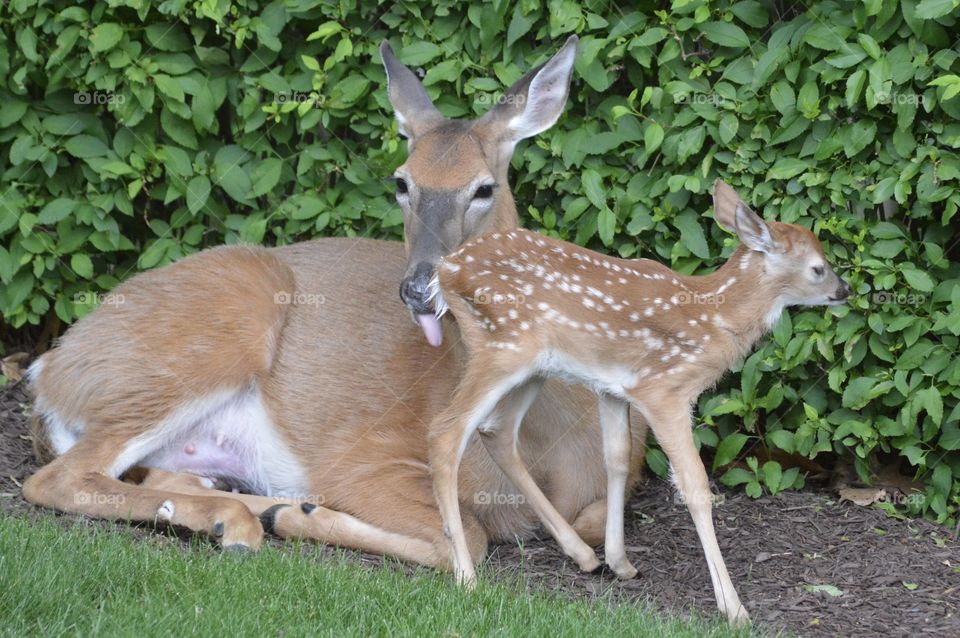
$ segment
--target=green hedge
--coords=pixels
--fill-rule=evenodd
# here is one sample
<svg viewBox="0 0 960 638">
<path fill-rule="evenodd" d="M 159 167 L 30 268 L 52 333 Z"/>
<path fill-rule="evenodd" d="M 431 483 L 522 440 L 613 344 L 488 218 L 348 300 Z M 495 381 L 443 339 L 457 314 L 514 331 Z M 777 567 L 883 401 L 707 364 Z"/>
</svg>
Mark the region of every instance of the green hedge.
<svg viewBox="0 0 960 638">
<path fill-rule="evenodd" d="M 960 269 L 954 228 L 960 197 L 960 65 L 954 43 L 958 0 L 815 2 L 778 13 L 784 3 L 691 1 L 623 3 L 524 0 L 518 3 L 403 2 L 115 0 L 85 3 L 9 1 L 0 8 L 0 275 L 2 319 L 13 329 L 40 322 L 51 313 L 68 322 L 88 312 L 98 297 L 124 277 L 221 242 L 285 243 L 328 234 L 399 237 L 401 217 L 382 180 L 405 156 L 387 100 L 376 47 L 387 36 L 406 64 L 424 70 L 428 91 L 449 117 L 485 112 L 503 88 L 553 51 L 567 34 L 579 33 L 581 45 L 568 111 L 554 129 L 521 146 L 515 158 L 514 187 L 527 226 L 626 256 L 649 255 L 688 273 L 713 268 L 732 248 L 733 239 L 703 217 L 714 177 L 726 179 L 769 216 L 813 227 L 859 296 L 847 308 L 795 311 L 717 392 L 701 400 L 697 440 L 715 451 L 715 468 L 727 468 L 721 480 L 755 495 L 803 485 L 796 457 L 852 459 L 865 478 L 872 462 L 895 462 L 927 484 L 923 498 L 908 499 L 907 509 L 947 522 L 955 519 L 960 505 L 960 358 Z M 650 465 L 662 473 L 664 456 L 653 449 Z"/>
</svg>

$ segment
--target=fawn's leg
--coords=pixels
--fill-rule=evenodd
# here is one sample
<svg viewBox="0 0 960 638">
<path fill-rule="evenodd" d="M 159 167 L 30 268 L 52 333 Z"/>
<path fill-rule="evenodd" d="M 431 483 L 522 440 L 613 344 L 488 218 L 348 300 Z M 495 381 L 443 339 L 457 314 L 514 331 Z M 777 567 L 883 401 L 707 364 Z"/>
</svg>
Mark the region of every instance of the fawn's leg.
<svg viewBox="0 0 960 638">
<path fill-rule="evenodd" d="M 564 553 L 571 557 L 585 571 L 593 571 L 601 564 L 594 551 L 584 542 L 573 528 L 554 507 L 540 489 L 530 474 L 517 449 L 518 432 L 523 418 L 544 382 L 540 379 L 534 379 L 510 392 L 501 402 L 497 409 L 480 429 L 481 439 L 492 458 L 509 479 L 525 497 L 548 531 L 557 541 Z"/>
<path fill-rule="evenodd" d="M 474 563 L 471 557 L 460 510 L 458 487 L 458 475 L 461 458 L 470 438 L 480 425 L 486 421 L 504 395 L 525 382 L 530 374 L 526 371 L 498 374 L 478 357 L 472 357 L 452 402 L 431 424 L 429 435 L 429 461 L 434 480 L 434 489 L 444 526 L 444 532 L 452 544 L 454 569 L 458 583 L 469 584 L 475 581 Z M 490 378 L 502 380 L 491 387 Z"/>
<path fill-rule="evenodd" d="M 748 613 L 741 603 L 730 578 L 717 541 L 712 518 L 712 500 L 707 473 L 696 449 L 692 434 L 692 426 L 687 401 L 678 401 L 676 397 L 662 397 L 657 401 L 650 401 L 658 407 L 653 411 L 648 403 L 635 406 L 646 414 L 650 426 L 670 462 L 677 487 L 687 504 L 705 554 L 719 610 L 726 616 L 731 625 L 741 625 L 750 623 Z"/>
<path fill-rule="evenodd" d="M 623 400 L 604 394 L 599 397 L 599 407 L 600 421 L 603 437 L 603 449 L 608 481 L 607 494 L 607 509 L 605 539 L 605 561 L 620 578 L 630 579 L 636 576 L 637 571 L 627 558 L 624 539 L 624 513 L 626 493 L 626 484 L 630 468 L 631 448 L 629 425 L 629 404 Z"/>
<path fill-rule="evenodd" d="M 105 473 L 122 448 L 110 439 L 101 439 L 97 442 L 87 439 L 80 442 L 64 454 L 40 469 L 24 483 L 23 492 L 26 499 L 32 503 L 61 511 L 83 514 L 98 518 L 149 522 L 164 521 L 215 537 L 224 547 L 242 547 L 256 550 L 262 542 L 263 530 L 259 519 L 241 502 L 221 492 L 217 495 L 190 495 L 159 489 L 152 489 L 124 482 Z"/>
<path fill-rule="evenodd" d="M 139 486 L 198 496 L 217 496 L 241 502 L 255 515 L 259 517 L 265 531 L 283 538 L 297 538 L 370 552 L 440 569 L 450 569 L 445 542 L 441 543 L 389 531 L 345 513 L 329 509 L 304 500 L 226 492 L 212 489 L 212 481 L 194 475 L 149 469 Z M 474 532 L 469 536 L 475 547 L 479 543 Z"/>
</svg>

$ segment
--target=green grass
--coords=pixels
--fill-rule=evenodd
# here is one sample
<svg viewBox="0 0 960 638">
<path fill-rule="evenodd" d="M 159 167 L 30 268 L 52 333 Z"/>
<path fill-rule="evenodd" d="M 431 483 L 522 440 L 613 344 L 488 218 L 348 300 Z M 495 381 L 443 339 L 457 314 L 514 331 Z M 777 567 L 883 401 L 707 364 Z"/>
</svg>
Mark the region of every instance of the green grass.
<svg viewBox="0 0 960 638">
<path fill-rule="evenodd" d="M 647 607 L 605 599 L 578 603 L 544 590 L 530 595 L 521 586 L 493 583 L 487 576 L 473 593 L 457 589 L 448 576 L 422 569 L 411 576 L 394 562 L 373 569 L 340 560 L 324 559 L 309 546 L 268 547 L 252 555 L 225 554 L 199 541 L 188 549 L 164 539 L 137 540 L 127 529 L 65 524 L 63 520 L 28 521 L 0 516 L 0 635 L 174 636 L 419 636 L 482 635 L 527 636 L 725 636 L 749 634 L 731 632 L 718 620 L 670 618 L 651 613 Z"/>
</svg>

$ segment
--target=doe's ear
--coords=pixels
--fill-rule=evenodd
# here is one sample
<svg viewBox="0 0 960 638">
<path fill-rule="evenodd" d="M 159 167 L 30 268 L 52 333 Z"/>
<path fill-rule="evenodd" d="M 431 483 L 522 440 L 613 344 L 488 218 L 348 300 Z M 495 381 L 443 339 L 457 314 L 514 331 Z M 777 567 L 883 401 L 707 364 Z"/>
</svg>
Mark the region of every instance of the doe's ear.
<svg viewBox="0 0 960 638">
<path fill-rule="evenodd" d="M 733 188 L 719 179 L 715 181 L 713 198 L 715 219 L 724 227 L 735 232 L 743 243 L 751 249 L 766 253 L 773 253 L 780 252 L 780 246 L 772 235 L 769 227 L 764 220 L 747 206 Z"/>
<path fill-rule="evenodd" d="M 444 120 L 443 115 L 437 110 L 427 94 L 422 84 L 415 74 L 398 60 L 388 42 L 384 40 L 380 47 L 380 52 L 387 76 L 388 97 L 394 109 L 394 113 L 398 123 L 400 133 L 407 138 L 415 138 Z"/>
<path fill-rule="evenodd" d="M 512 143 L 535 135 L 553 126 L 561 114 L 567 99 L 577 51 L 578 39 L 575 35 L 569 38 L 561 49 L 547 62 L 527 73 L 506 92 L 498 105 L 483 117 L 482 121 L 500 129 L 499 136 Z"/>
</svg>

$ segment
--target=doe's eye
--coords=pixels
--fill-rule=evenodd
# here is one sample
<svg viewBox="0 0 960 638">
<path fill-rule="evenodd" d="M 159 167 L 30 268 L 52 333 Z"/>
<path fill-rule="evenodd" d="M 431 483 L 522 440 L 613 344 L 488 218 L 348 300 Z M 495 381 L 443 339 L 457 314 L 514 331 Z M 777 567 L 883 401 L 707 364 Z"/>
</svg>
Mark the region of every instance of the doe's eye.
<svg viewBox="0 0 960 638">
<path fill-rule="evenodd" d="M 474 194 L 473 199 L 487 199 L 493 196 L 493 186 L 489 184 L 485 184 L 478 187 Z"/>
<path fill-rule="evenodd" d="M 824 267 L 819 265 L 817 266 L 813 266 L 813 271 L 816 276 L 820 277 L 824 275 L 825 271 Z"/>
<path fill-rule="evenodd" d="M 395 178 L 396 190 L 397 194 L 408 194 L 408 185 L 406 181 L 402 178 L 397 177 L 399 178 Z"/>
</svg>

